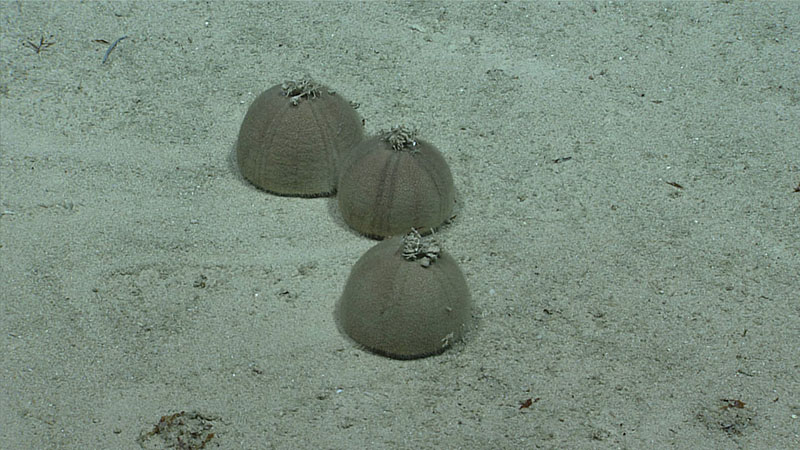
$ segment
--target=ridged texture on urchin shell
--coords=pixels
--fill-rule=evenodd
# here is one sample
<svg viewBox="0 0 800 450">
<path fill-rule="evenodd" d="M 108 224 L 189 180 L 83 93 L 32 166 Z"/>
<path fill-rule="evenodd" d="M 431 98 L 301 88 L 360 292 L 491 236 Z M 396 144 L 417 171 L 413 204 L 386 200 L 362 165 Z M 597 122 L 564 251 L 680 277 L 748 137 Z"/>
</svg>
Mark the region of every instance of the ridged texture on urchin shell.
<svg viewBox="0 0 800 450">
<path fill-rule="evenodd" d="M 403 236 L 383 241 L 366 252 L 355 264 L 348 279 L 343 293 L 337 304 L 335 315 L 340 329 L 355 342 L 376 353 L 399 359 L 412 359 L 440 353 L 453 343 L 461 339 L 470 322 L 472 303 L 467 283 L 455 260 L 449 255 L 436 248 L 437 256 L 434 261 L 423 253 L 419 259 L 411 260 L 404 256 Z"/>
<path fill-rule="evenodd" d="M 450 169 L 440 152 L 432 145 L 422 140 L 414 138 L 413 147 L 397 150 L 384 134 L 365 140 L 353 150 L 344 166 L 339 180 L 338 193 L 339 209 L 346 223 L 355 230 L 369 237 L 382 238 L 402 234 L 413 228 L 425 234 L 438 227 L 451 217 L 455 200 L 455 190 Z"/>
<path fill-rule="evenodd" d="M 259 188 L 280 195 L 311 197 L 331 195 L 335 192 L 339 174 L 339 162 L 342 156 L 363 139 L 363 128 L 360 117 L 348 101 L 339 95 L 331 93 L 326 87 L 305 81 L 298 83 L 290 82 L 275 86 L 261 93 L 250 106 L 241 125 L 236 148 L 238 166 L 243 177 Z"/>
</svg>

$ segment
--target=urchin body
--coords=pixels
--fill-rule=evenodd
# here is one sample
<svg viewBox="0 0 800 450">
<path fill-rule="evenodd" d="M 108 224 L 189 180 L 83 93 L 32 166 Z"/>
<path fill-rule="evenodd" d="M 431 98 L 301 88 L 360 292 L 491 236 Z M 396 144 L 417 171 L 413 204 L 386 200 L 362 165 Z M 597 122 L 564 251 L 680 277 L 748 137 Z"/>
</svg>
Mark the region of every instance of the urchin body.
<svg viewBox="0 0 800 450">
<path fill-rule="evenodd" d="M 348 101 L 325 87 L 306 80 L 298 82 L 289 82 L 274 86 L 260 94 L 250 106 L 241 125 L 236 147 L 238 166 L 243 177 L 256 186 L 269 192 L 281 195 L 308 197 L 326 196 L 335 193 L 339 175 L 339 163 L 345 153 L 363 139 L 363 129 L 360 118 Z"/>
<path fill-rule="evenodd" d="M 413 227 L 425 235 L 442 224 L 451 217 L 455 201 L 455 190 L 450 169 L 441 153 L 430 143 L 416 138 L 415 133 L 398 126 L 389 132 L 365 140 L 353 150 L 343 167 L 339 182 L 338 203 L 343 218 L 353 229 L 367 236 L 381 238 L 403 234 Z"/>
<path fill-rule="evenodd" d="M 374 352 L 394 358 L 405 359 L 417 358 L 440 353 L 453 343 L 461 339 L 471 319 L 471 298 L 466 281 L 455 260 L 435 243 L 418 244 L 420 235 L 414 231 L 407 236 L 385 240 L 366 252 L 354 265 L 336 309 L 336 317 L 341 330 L 357 343 Z"/>
</svg>

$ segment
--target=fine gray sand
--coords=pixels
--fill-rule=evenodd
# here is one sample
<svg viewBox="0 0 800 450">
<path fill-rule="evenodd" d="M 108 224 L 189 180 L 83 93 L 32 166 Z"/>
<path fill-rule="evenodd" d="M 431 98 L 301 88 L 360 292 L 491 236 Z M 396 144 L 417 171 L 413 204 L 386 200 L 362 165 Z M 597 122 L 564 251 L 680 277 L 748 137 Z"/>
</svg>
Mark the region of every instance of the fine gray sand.
<svg viewBox="0 0 800 450">
<path fill-rule="evenodd" d="M 323 448 L 780 449 L 800 448 L 800 163 L 800 2 L 414 2 L 322 3 L 5 1 L 0 7 L 1 108 L 0 221 L 0 446 L 5 449 Z M 250 101 L 269 86 L 308 75 L 358 104 L 368 135 L 404 123 L 440 149 L 451 166 L 457 191 L 456 219 L 436 233 L 464 271 L 475 303 L 474 326 L 464 340 L 440 356 L 401 362 L 365 352 L 339 333 L 332 312 L 354 262 L 375 243 L 347 229 L 332 198 L 303 199 L 272 196 L 242 181 L 232 156 L 237 133 Z M 110 43 L 124 38 L 102 62 Z"/>
</svg>

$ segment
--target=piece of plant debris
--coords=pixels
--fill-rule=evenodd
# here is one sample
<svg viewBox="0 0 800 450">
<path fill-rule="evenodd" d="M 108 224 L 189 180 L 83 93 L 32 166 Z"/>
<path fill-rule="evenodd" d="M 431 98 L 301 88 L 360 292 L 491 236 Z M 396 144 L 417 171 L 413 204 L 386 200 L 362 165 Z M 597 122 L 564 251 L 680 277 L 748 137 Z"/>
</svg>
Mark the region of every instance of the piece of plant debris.
<svg viewBox="0 0 800 450">
<path fill-rule="evenodd" d="M 46 50 L 56 42 L 54 41 L 47 40 L 53 37 L 51 34 L 47 39 L 42 35 L 38 43 L 34 41 L 29 40 L 23 43 L 23 45 L 31 48 L 38 54 Z"/>
</svg>

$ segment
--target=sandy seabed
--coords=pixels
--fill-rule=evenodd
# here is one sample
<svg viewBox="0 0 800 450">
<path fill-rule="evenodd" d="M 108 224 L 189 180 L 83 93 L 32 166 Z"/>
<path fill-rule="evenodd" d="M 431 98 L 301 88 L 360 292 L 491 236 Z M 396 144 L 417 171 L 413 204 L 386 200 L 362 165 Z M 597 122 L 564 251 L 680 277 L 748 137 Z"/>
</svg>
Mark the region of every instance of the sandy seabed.
<svg viewBox="0 0 800 450">
<path fill-rule="evenodd" d="M 313 448 L 788 449 L 800 445 L 800 2 L 323 2 L 2 2 L 0 6 L 0 340 L 0 447 L 11 449 Z M 439 356 L 400 362 L 363 351 L 338 332 L 332 311 L 353 263 L 375 243 L 347 229 L 332 198 L 302 199 L 271 196 L 243 182 L 231 157 L 239 126 L 250 102 L 271 85 L 309 75 L 359 105 L 368 135 L 404 123 L 440 149 L 451 167 L 457 191 L 456 219 L 437 233 L 466 275 L 475 305 L 474 326 L 463 341 Z M 112 42 L 124 38 L 102 61 Z"/>
</svg>

